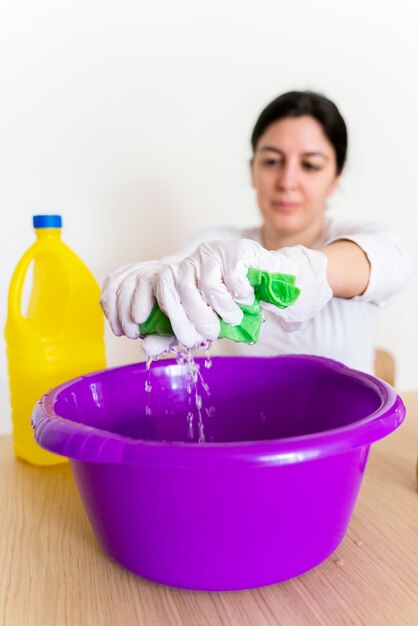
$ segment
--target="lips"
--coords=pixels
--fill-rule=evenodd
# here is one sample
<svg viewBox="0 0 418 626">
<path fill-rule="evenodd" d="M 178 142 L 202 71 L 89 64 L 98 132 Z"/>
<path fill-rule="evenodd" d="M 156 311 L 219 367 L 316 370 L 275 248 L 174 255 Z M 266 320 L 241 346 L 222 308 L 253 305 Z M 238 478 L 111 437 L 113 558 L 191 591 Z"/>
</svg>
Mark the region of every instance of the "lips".
<svg viewBox="0 0 418 626">
<path fill-rule="evenodd" d="M 274 209 L 284 212 L 292 212 L 296 210 L 300 207 L 299 203 L 292 202 L 278 201 L 273 201 L 271 204 Z"/>
</svg>

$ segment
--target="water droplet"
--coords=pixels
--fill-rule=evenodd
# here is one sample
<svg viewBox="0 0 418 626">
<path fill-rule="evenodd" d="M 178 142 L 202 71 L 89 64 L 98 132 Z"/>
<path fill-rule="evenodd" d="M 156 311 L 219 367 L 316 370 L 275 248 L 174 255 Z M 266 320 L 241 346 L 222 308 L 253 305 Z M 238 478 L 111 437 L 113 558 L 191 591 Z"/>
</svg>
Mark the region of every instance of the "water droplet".
<svg viewBox="0 0 418 626">
<path fill-rule="evenodd" d="M 204 382 L 203 378 L 201 378 L 201 383 L 202 387 L 207 395 L 207 396 L 211 396 L 210 391 L 208 384 Z"/>
<path fill-rule="evenodd" d="M 199 435 L 198 439 L 199 443 L 205 443 L 205 439 L 204 428 L 203 422 L 200 421 L 198 425 L 198 429 Z"/>
<path fill-rule="evenodd" d="M 205 351 L 205 360 L 204 365 L 206 369 L 210 369 L 212 366 L 212 360 L 210 355 L 210 351 L 212 347 L 212 341 L 209 341 L 209 339 L 206 343 L 207 345 Z"/>
<path fill-rule="evenodd" d="M 146 364 L 146 373 L 145 388 L 145 392 L 149 393 L 150 391 L 151 393 L 152 388 L 151 381 L 150 383 L 151 372 L 150 368 L 153 361 L 153 357 L 149 357 Z"/>
<path fill-rule="evenodd" d="M 189 412 L 187 416 L 189 427 L 188 435 L 190 439 L 193 439 L 194 434 L 193 425 L 193 419 L 194 417 L 193 412 Z"/>
</svg>

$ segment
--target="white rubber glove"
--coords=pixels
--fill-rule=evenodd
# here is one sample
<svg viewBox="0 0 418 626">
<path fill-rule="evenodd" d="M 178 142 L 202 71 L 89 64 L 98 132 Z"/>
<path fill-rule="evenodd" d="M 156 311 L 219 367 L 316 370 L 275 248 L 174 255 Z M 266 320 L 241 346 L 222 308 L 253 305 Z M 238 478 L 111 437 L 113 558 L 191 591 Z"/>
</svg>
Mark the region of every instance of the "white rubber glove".
<svg viewBox="0 0 418 626">
<path fill-rule="evenodd" d="M 159 280 L 164 286 L 165 299 L 169 304 L 171 309 L 177 309 L 173 329 L 175 333 L 178 331 L 188 347 L 202 343 L 203 339 L 189 321 L 184 311 L 175 288 L 173 269 L 170 265 L 156 261 L 148 261 L 123 266 L 111 273 L 105 280 L 102 289 L 100 303 L 102 308 L 114 334 L 118 336 L 125 335 L 132 339 L 138 339 L 140 335 L 139 324 L 143 323 L 148 319 L 155 301 L 156 284 Z M 143 339 L 142 348 L 146 356 L 156 356 L 171 350 L 178 342 L 175 336 L 165 337 L 150 335 Z M 164 306 L 159 307 L 164 311 Z"/>
<path fill-rule="evenodd" d="M 159 277 L 169 266 L 157 261 L 145 262 L 122 266 L 113 272 L 105 279 L 102 290 L 100 303 L 114 334 L 118 336 L 125 335 L 130 338 L 135 339 L 139 338 L 140 334 L 138 325 L 146 321 L 153 307 L 155 299 L 155 285 Z"/>
<path fill-rule="evenodd" d="M 195 347 L 198 342 L 193 340 L 193 330 L 199 335 L 199 342 L 206 338 L 212 340 L 218 337 L 220 328 L 218 315 L 226 322 L 237 325 L 242 321 L 243 313 L 236 302 L 251 304 L 254 299 L 254 291 L 246 276 L 250 267 L 276 273 L 292 274 L 296 276 L 296 284 L 302 291 L 296 303 L 284 310 L 263 302 L 263 307 L 279 315 L 281 326 L 288 331 L 294 331 L 304 327 L 315 314 L 325 306 L 332 296 L 332 291 L 326 279 L 327 259 L 323 253 L 309 249 L 299 245 L 281 249 L 277 251 L 268 251 L 252 240 L 243 239 L 222 242 L 206 242 L 200 245 L 193 254 L 160 275 L 156 282 L 155 293 L 161 309 L 169 316 L 177 339 L 187 347 Z"/>
<path fill-rule="evenodd" d="M 155 357 L 165 353 L 173 352 L 179 341 L 173 336 L 169 336 L 147 335 L 142 341 L 142 349 L 147 357 Z"/>
<path fill-rule="evenodd" d="M 171 266 L 157 261 L 153 261 L 123 266 L 108 276 L 103 286 L 101 304 L 107 318 L 114 333 L 135 339 L 140 336 L 138 325 L 146 321 L 152 309 L 156 297 L 160 307 L 170 319 L 176 337 L 146 336 L 143 341 L 143 350 L 150 357 L 171 349 L 178 341 L 187 347 L 195 347 L 206 339 L 214 340 L 219 336 L 220 328 L 219 316 L 226 322 L 236 325 L 242 322 L 243 312 L 235 302 L 252 304 L 255 292 L 246 277 L 247 271 L 251 267 L 274 273 L 278 272 L 296 275 L 296 284 L 302 291 L 296 303 L 284 310 L 267 303 L 261 303 L 264 308 L 272 311 L 279 316 L 281 326 L 289 332 L 302 328 L 332 298 L 332 291 L 326 280 L 327 258 L 321 253 L 298 245 L 272 252 L 266 250 L 254 241 L 242 239 L 226 242 L 206 242 L 200 245 L 194 253 L 179 263 Z"/>
<path fill-rule="evenodd" d="M 296 275 L 296 284 L 302 292 L 294 304 L 285 309 L 281 309 L 270 303 L 261 302 L 262 308 L 274 312 L 279 318 L 279 324 L 285 331 L 292 332 L 304 328 L 313 317 L 331 300 L 333 293 L 327 279 L 327 257 L 321 252 L 300 245 L 283 248 L 273 254 L 278 255 L 280 267 L 277 271 L 288 274 Z"/>
</svg>

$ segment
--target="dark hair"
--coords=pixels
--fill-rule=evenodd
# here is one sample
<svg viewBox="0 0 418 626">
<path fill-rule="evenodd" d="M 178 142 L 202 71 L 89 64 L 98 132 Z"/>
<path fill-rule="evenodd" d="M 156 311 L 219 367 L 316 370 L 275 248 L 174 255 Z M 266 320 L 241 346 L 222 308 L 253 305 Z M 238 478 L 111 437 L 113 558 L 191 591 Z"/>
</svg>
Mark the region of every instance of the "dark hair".
<svg viewBox="0 0 418 626">
<path fill-rule="evenodd" d="M 290 117 L 297 117 L 307 115 L 316 119 L 321 125 L 326 136 L 334 148 L 336 156 L 337 174 L 341 174 L 346 158 L 348 138 L 346 124 L 338 109 L 334 103 L 321 94 L 309 91 L 292 91 L 283 94 L 274 99 L 260 114 L 252 132 L 251 142 L 254 153 L 258 141 L 269 125 L 283 118 Z"/>
</svg>

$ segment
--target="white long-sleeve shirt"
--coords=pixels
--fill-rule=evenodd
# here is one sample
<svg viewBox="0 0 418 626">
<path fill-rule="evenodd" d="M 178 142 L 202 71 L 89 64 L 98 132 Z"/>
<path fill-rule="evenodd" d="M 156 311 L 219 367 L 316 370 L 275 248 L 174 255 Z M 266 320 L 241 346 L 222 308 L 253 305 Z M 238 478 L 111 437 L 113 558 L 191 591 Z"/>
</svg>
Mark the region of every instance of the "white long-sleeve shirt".
<svg viewBox="0 0 418 626">
<path fill-rule="evenodd" d="M 266 321 L 262 326 L 259 341 L 253 345 L 225 340 L 219 341 L 216 352 L 223 354 L 254 356 L 268 356 L 282 354 L 311 354 L 333 358 L 354 368 L 373 373 L 379 308 L 387 304 L 401 292 L 410 274 L 410 262 L 409 257 L 396 236 L 376 224 L 356 224 L 327 217 L 320 237 L 314 242 L 313 249 L 318 249 L 337 240 L 341 239 L 353 241 L 362 248 L 370 261 L 371 269 L 368 287 L 362 295 L 349 299 L 334 297 L 303 329 L 293 332 L 288 332 L 282 329 L 274 313 L 265 310 Z M 223 227 L 202 231 L 180 254 L 165 260 L 170 261 L 178 260 L 188 255 L 203 241 L 221 241 L 244 238 L 252 239 L 262 245 L 261 227 L 242 229 Z"/>
</svg>

